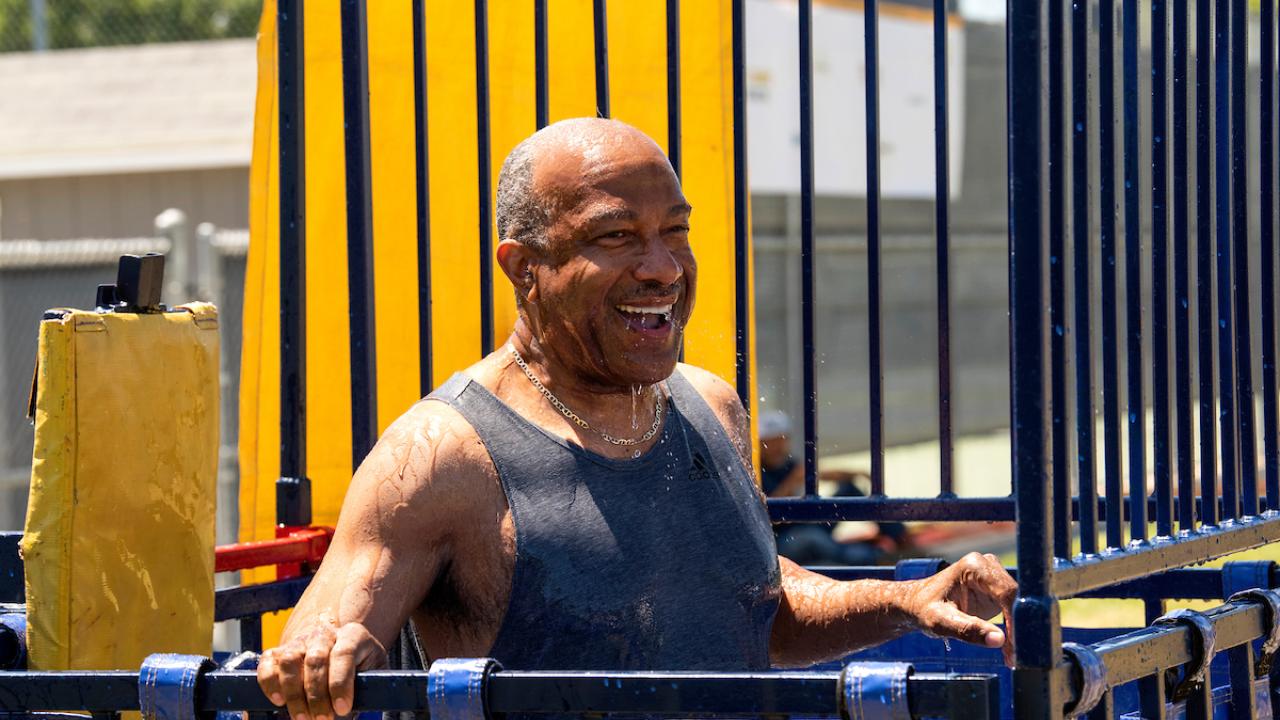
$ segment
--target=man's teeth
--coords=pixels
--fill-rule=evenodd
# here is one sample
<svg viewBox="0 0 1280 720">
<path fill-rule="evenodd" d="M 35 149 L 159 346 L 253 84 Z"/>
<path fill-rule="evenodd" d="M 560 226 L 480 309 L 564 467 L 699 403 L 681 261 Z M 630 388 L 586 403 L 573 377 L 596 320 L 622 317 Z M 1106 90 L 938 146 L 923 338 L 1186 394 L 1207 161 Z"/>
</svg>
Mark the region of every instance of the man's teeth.
<svg viewBox="0 0 1280 720">
<path fill-rule="evenodd" d="M 616 306 L 620 310 L 627 313 L 644 314 L 667 315 L 671 312 L 673 305 L 670 304 L 658 306 L 641 306 L 623 305 L 621 304 Z"/>
</svg>

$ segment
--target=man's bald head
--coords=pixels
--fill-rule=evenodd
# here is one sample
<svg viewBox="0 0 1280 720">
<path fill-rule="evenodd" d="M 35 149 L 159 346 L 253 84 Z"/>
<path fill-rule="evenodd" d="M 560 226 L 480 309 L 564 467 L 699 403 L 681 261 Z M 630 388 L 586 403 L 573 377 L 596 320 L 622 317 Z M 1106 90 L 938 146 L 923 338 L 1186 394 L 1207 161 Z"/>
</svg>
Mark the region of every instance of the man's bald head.
<svg viewBox="0 0 1280 720">
<path fill-rule="evenodd" d="M 576 189 L 571 181 L 576 178 L 580 182 L 593 168 L 619 152 L 650 153 L 666 158 L 661 149 L 650 137 L 634 127 L 618 120 L 591 118 L 573 118 L 548 125 L 514 147 L 504 162 L 499 175 L 495 213 L 499 238 L 513 240 L 542 251 L 548 250 L 546 231 L 553 215 Z"/>
</svg>

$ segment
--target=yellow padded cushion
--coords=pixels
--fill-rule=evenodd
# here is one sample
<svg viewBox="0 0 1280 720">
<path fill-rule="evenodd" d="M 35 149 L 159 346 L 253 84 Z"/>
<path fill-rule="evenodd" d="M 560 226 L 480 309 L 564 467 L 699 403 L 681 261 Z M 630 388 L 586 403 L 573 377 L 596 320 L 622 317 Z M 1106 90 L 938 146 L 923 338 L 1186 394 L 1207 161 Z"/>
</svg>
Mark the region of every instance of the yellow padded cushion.
<svg viewBox="0 0 1280 720">
<path fill-rule="evenodd" d="M 136 669 L 147 654 L 160 651 L 209 654 L 215 601 L 213 581 L 219 396 L 218 385 L 219 339 L 216 308 L 196 302 L 177 312 L 141 315 L 64 310 L 60 318 L 41 321 L 34 409 L 36 427 L 29 506 L 21 549 L 25 563 L 31 669 Z"/>
</svg>

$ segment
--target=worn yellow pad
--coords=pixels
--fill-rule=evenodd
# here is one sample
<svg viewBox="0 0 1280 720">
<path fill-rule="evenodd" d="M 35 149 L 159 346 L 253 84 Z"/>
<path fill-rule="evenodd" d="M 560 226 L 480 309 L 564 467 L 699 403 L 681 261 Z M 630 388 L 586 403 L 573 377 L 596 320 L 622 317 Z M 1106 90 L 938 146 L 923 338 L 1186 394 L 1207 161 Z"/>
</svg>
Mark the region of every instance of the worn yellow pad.
<svg viewBox="0 0 1280 720">
<path fill-rule="evenodd" d="M 493 287 L 481 288 L 479 278 L 474 3 L 426 0 L 427 146 L 431 249 L 433 378 L 424 384 L 419 377 L 419 345 L 412 2 L 368 4 L 371 172 L 373 205 L 377 419 L 381 430 L 420 398 L 420 391 L 480 359 L 480 296 L 491 292 L 494 302 L 495 347 L 503 344 L 516 318 L 511 289 L 495 262 Z M 352 473 L 340 23 L 337 3 L 307 3 L 305 15 L 306 194 L 307 472 L 312 481 L 314 523 L 334 525 Z M 681 74 L 684 189 L 694 209 L 691 237 L 699 264 L 698 306 L 686 335 L 686 358 L 734 383 L 735 369 L 732 77 L 730 0 L 681 2 Z M 240 406 L 240 539 L 246 541 L 274 538 L 274 484 L 279 472 L 279 201 L 275 2 L 266 0 L 258 40 L 258 88 L 251 181 L 250 246 L 247 268 Z M 665 0 L 630 0 L 608 4 L 612 116 L 638 126 L 665 148 L 668 136 L 666 106 Z M 489 171 L 494 189 L 502 160 L 514 145 L 535 130 L 534 6 L 525 0 L 490 0 L 488 6 L 491 158 Z M 591 0 L 550 0 L 548 11 L 550 120 L 596 114 Z M 247 582 L 274 579 L 273 568 L 244 573 Z M 278 618 L 264 624 L 264 639 L 270 644 L 281 626 Z"/>
<path fill-rule="evenodd" d="M 29 504 L 21 550 L 24 558 L 29 634 L 29 664 L 32 669 L 134 669 L 152 652 L 210 653 L 214 606 L 213 580 L 219 399 L 217 313 L 211 304 L 195 303 L 178 312 L 142 315 L 75 311 L 41 322 L 35 402 L 35 441 Z"/>
</svg>

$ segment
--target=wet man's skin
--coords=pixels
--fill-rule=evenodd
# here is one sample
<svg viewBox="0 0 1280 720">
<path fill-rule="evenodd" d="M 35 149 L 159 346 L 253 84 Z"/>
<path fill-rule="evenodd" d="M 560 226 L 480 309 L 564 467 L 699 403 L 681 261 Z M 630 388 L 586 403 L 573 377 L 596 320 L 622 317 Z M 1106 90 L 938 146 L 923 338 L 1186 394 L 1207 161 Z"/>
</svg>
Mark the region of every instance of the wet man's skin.
<svg viewBox="0 0 1280 720">
<path fill-rule="evenodd" d="M 682 332 L 693 309 L 697 267 L 689 242 L 689 206 L 665 155 L 645 134 L 617 121 L 586 119 L 553 124 L 532 138 L 532 187 L 547 215 L 542 242 L 527 244 L 505 237 L 497 248 L 497 260 L 516 291 L 521 316 L 508 343 L 465 372 L 534 425 L 598 454 L 617 459 L 648 450 L 658 439 L 622 448 L 575 424 L 547 401 L 512 360 L 513 346 L 548 390 L 597 429 L 616 437 L 634 437 L 653 424 L 656 397 L 666 398 L 662 383 L 676 368 Z M 387 648 L 407 620 L 413 621 L 429 657 L 483 657 L 494 644 L 510 598 L 516 546 L 514 523 L 495 469 L 472 426 L 445 403 L 423 400 L 388 428 L 352 480 L 328 554 L 291 616 L 279 647 L 264 652 L 257 676 L 265 693 L 298 720 L 325 720 L 352 710 L 355 671 L 384 666 Z M 834 581 L 781 558 L 782 597 L 771 635 L 770 656 L 775 667 L 800 666 L 833 659 L 915 629 L 1011 651 L 1011 639 L 986 620 L 1003 611 L 1008 618 L 1017 587 L 993 557 L 973 554 L 934 577 L 914 582 Z M 681 364 L 680 369 L 708 403 L 749 467 L 751 442 L 747 417 L 732 387 L 707 371 Z"/>
</svg>

